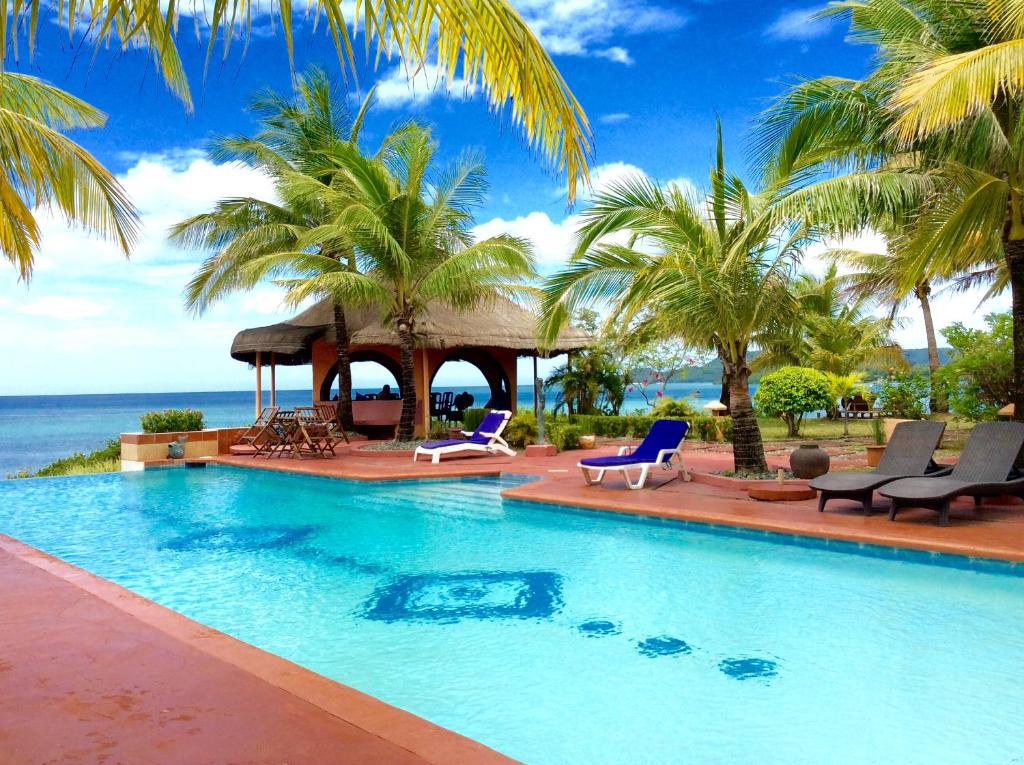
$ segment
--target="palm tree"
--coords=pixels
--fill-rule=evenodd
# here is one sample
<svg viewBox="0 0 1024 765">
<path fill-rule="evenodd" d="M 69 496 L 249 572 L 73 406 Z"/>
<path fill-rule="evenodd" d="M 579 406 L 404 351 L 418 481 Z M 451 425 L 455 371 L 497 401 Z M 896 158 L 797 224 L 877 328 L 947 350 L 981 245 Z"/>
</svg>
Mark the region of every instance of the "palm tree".
<svg viewBox="0 0 1024 765">
<path fill-rule="evenodd" d="M 825 167 L 854 171 L 840 178 L 811 184 L 795 196 L 791 211 L 821 221 L 832 217 L 833 229 L 849 231 L 878 222 L 906 233 L 906 265 L 899 288 L 910 291 L 932 270 L 951 275 L 964 271 L 994 274 L 993 267 L 1002 262 L 1012 294 L 1014 323 L 1014 398 L 1017 419 L 1024 419 L 1024 153 L 1020 116 L 1024 91 L 1024 5 L 1018 2 L 949 2 L 945 0 L 852 0 L 831 5 L 831 12 L 849 15 L 854 38 L 877 45 L 877 67 L 861 82 L 826 78 L 798 86 L 768 117 L 761 147 L 763 155 L 773 146 L 795 167 L 802 167 L 803 182 Z"/>
<path fill-rule="evenodd" d="M 875 300 L 888 305 L 892 319 L 914 298 L 919 303 L 925 329 L 930 379 L 930 411 L 940 413 L 949 412 L 943 385 L 938 374 L 940 363 L 937 341 L 930 301 L 935 286 L 942 281 L 941 275 L 930 273 L 920 277 L 909 289 L 904 286 L 905 274 L 908 266 L 901 250 L 890 246 L 886 253 L 864 252 L 845 249 L 832 250 L 828 255 L 854 270 L 842 278 L 848 292 L 861 298 Z"/>
<path fill-rule="evenodd" d="M 483 165 L 472 155 L 464 154 L 447 167 L 435 166 L 436 145 L 427 129 L 412 123 L 396 133 L 383 157 L 366 157 L 349 145 L 339 144 L 328 153 L 333 175 L 330 185 L 305 182 L 310 196 L 323 201 L 331 223 L 310 231 L 300 243 L 306 248 L 321 241 L 343 240 L 351 243 L 357 268 L 314 251 L 302 256 L 268 254 L 255 259 L 252 267 L 263 273 L 279 271 L 290 302 L 298 303 L 314 295 L 333 294 L 353 305 L 377 307 L 399 337 L 403 405 L 396 438 L 402 442 L 412 439 L 417 401 L 414 373 L 414 354 L 417 322 L 430 304 L 442 304 L 457 309 L 469 309 L 501 296 L 515 296 L 524 291 L 523 282 L 535 276 L 531 246 L 523 239 L 502 235 L 475 242 L 471 233 L 473 209 L 480 204 L 487 187 Z"/>
<path fill-rule="evenodd" d="M 334 174 L 327 158 L 340 143 L 357 151 L 361 127 L 374 98 L 372 89 L 353 117 L 323 71 L 313 67 L 298 79 L 294 95 L 288 98 L 268 89 L 253 99 L 249 109 L 258 116 L 261 128 L 254 137 L 234 136 L 216 140 L 209 151 L 213 160 L 241 162 L 272 177 L 279 200 L 277 204 L 253 198 L 222 199 L 212 210 L 184 220 L 170 229 L 170 239 L 181 246 L 214 249 L 186 288 L 186 307 L 199 314 L 231 293 L 251 289 L 281 269 L 279 262 L 272 271 L 260 271 L 260 257 L 270 254 L 303 258 L 309 249 L 337 261 L 352 271 L 357 267 L 351 243 L 343 236 L 306 245 L 305 237 L 331 222 L 329 209 L 308 187 L 310 183 L 325 194 Z M 353 427 L 351 396 L 351 370 L 344 294 L 333 292 L 333 316 L 336 338 L 339 393 L 337 407 L 339 423 L 350 431 Z"/>
<path fill-rule="evenodd" d="M 137 213 L 120 184 L 90 153 L 64 135 L 67 130 L 100 127 L 105 123 L 106 116 L 83 101 L 34 77 L 8 72 L 0 72 L 0 196 L 0 252 L 17 269 L 22 280 L 30 279 L 42 235 L 34 213 L 37 208 L 56 209 L 68 221 L 82 226 L 114 242 L 127 256 L 139 231 Z"/>
<path fill-rule="evenodd" d="M 461 78 L 482 90 L 494 111 L 509 109 L 510 121 L 521 128 L 530 146 L 538 149 L 555 169 L 566 172 L 571 202 L 579 180 L 586 180 L 592 135 L 585 114 L 534 33 L 509 0 L 474 1 L 456 0 L 380 0 L 347 4 L 340 0 L 317 0 L 307 6 L 307 15 L 326 23 L 344 72 L 354 75 L 357 56 L 351 30 L 362 31 L 365 58 L 376 63 L 398 54 L 410 76 L 431 67 L 439 80 Z M 147 0 L 97 0 L 91 4 L 60 3 L 47 6 L 16 0 L 10 8 L 11 19 L 0 25 L 0 50 L 18 52 L 19 38 L 24 35 L 31 55 L 38 23 L 55 22 L 72 34 L 88 28 L 88 38 L 98 46 L 145 47 L 166 83 L 191 112 L 190 87 L 178 51 L 176 38 L 182 14 L 195 16 L 195 30 L 209 36 L 208 62 L 220 34 L 225 57 L 234 38 L 250 39 L 254 18 L 265 10 L 249 0 L 214 0 L 197 8 L 180 2 L 163 5 Z M 290 0 L 276 4 L 276 20 L 292 60 L 294 6 Z"/>
<path fill-rule="evenodd" d="M 677 337 L 696 348 L 715 352 L 722 363 L 730 393 L 735 470 L 746 473 L 768 470 L 761 436 L 750 398 L 748 352 L 761 336 L 791 322 L 796 306 L 789 288 L 792 267 L 805 234 L 802 230 L 780 228 L 772 213 L 773 195 L 750 193 L 740 179 L 726 172 L 719 126 L 716 162 L 710 173 L 710 191 L 706 198 L 684 192 L 677 185 L 662 186 L 647 177 L 630 177 L 597 194 L 591 207 L 583 212 L 575 252 L 567 268 L 547 280 L 543 299 L 544 331 L 549 338 L 583 304 L 602 301 L 610 306 L 609 324 L 625 326 L 639 317 L 643 336 Z M 608 236 L 626 233 L 631 244 L 610 243 Z"/>
<path fill-rule="evenodd" d="M 793 326 L 783 326 L 778 334 L 765 334 L 760 341 L 761 351 L 751 366 L 756 370 L 773 369 L 791 365 L 812 367 L 826 373 L 842 377 L 869 366 L 906 367 L 901 347 L 891 337 L 894 318 L 878 318 L 869 313 L 875 298 L 872 294 L 854 295 L 852 300 L 843 294 L 844 277 L 839 276 L 836 264 L 831 263 L 821 278 L 809 273 L 800 274 L 794 281 L 792 290 L 799 307 Z"/>
</svg>

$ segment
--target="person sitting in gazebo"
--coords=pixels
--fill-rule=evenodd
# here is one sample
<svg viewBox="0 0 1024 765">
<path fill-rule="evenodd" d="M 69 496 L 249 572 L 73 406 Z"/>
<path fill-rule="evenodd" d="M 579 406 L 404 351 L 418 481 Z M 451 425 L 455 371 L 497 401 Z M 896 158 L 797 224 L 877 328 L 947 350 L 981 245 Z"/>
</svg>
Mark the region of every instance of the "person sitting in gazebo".
<svg viewBox="0 0 1024 765">
<path fill-rule="evenodd" d="M 384 384 L 381 390 L 377 396 L 377 400 L 396 400 L 400 398 L 400 396 L 392 392 L 390 384 Z"/>
</svg>

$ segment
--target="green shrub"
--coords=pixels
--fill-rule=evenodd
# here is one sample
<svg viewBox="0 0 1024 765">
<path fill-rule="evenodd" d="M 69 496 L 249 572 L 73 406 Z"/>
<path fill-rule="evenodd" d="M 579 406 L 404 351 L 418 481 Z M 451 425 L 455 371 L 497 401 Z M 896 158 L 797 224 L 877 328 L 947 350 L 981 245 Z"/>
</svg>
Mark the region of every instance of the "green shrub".
<svg viewBox="0 0 1024 765">
<path fill-rule="evenodd" d="M 754 397 L 754 404 L 763 415 L 771 417 L 780 417 L 786 424 L 789 437 L 798 436 L 803 417 L 808 412 L 827 410 L 835 406 L 831 391 L 832 387 L 826 375 L 817 370 L 804 367 L 784 367 L 761 378 L 758 389 Z"/>
<path fill-rule="evenodd" d="M 34 473 L 26 470 L 21 470 L 6 477 L 11 478 L 49 477 L 109 472 L 116 472 L 120 470 L 121 445 L 119 439 L 109 439 L 105 446 L 89 453 L 76 452 L 68 457 L 59 459 L 45 466 Z"/>
<path fill-rule="evenodd" d="M 1012 316 L 1008 313 L 992 313 L 984 318 L 990 330 L 971 329 L 958 322 L 941 331 L 951 347 L 950 361 L 940 370 L 936 383 L 948 389 L 948 400 L 952 409 L 958 414 L 975 421 L 996 419 L 998 410 L 1012 400 L 1013 353 L 1012 348 Z"/>
<path fill-rule="evenodd" d="M 920 419 L 924 417 L 925 411 L 925 404 L 930 392 L 929 380 L 921 374 L 907 376 L 895 377 L 882 386 L 877 401 L 883 412 L 895 418 L 912 419 Z"/>
<path fill-rule="evenodd" d="M 550 440 L 557 446 L 560 451 L 566 451 L 578 449 L 580 446 L 580 436 L 583 435 L 580 427 L 576 425 L 567 424 L 563 424 L 552 430 Z"/>
<path fill-rule="evenodd" d="M 195 431 L 202 430 L 205 426 L 203 412 L 191 409 L 169 409 L 161 412 L 157 411 L 146 413 L 139 419 L 144 433 L 161 433 Z"/>
<path fill-rule="evenodd" d="M 514 415 L 506 427 L 503 436 L 510 445 L 516 447 L 524 447 L 538 442 L 538 422 L 532 411 L 524 411 Z"/>
<path fill-rule="evenodd" d="M 690 419 L 692 433 L 688 436 L 706 442 L 716 442 L 720 440 L 730 442 L 732 438 L 732 418 L 727 416 L 719 417 L 700 415 Z"/>
<path fill-rule="evenodd" d="M 692 405 L 687 399 L 675 399 L 671 397 L 662 397 L 657 399 L 652 408 L 650 413 L 653 417 L 661 419 L 670 418 L 690 419 L 697 414 Z"/>
<path fill-rule="evenodd" d="M 475 431 L 486 415 L 489 410 L 482 408 L 467 408 L 463 414 L 463 429 L 470 431 Z"/>
</svg>

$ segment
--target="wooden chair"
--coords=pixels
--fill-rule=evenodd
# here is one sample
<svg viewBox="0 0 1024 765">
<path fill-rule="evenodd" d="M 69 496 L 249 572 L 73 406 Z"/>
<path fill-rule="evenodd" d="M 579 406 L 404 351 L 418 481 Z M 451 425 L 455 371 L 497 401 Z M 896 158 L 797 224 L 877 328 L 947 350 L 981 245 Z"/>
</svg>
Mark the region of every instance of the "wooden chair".
<svg viewBox="0 0 1024 765">
<path fill-rule="evenodd" d="M 324 402 L 317 402 L 314 407 L 321 420 L 326 424 L 333 440 L 334 445 L 343 440 L 347 444 L 351 442 L 345 430 L 337 418 L 337 408 L 334 403 Z"/>
<path fill-rule="evenodd" d="M 235 442 L 235 445 L 247 445 L 255 447 L 262 441 L 266 439 L 268 430 L 272 421 L 279 411 L 279 407 L 275 406 L 264 407 L 254 422 L 238 438 Z"/>
<path fill-rule="evenodd" d="M 291 433 L 295 426 L 295 410 L 278 410 L 271 419 L 265 430 L 264 435 L 260 441 L 254 444 L 257 448 L 252 457 L 263 456 L 269 458 L 275 455 L 279 456 L 289 448 Z"/>
</svg>

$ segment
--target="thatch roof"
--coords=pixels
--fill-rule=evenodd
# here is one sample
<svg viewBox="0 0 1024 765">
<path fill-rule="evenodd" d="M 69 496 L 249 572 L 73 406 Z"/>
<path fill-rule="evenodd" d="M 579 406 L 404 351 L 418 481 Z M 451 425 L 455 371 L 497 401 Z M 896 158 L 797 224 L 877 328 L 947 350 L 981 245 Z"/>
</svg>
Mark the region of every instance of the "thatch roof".
<svg viewBox="0 0 1024 765">
<path fill-rule="evenodd" d="M 591 342 L 590 334 L 571 325 L 564 328 L 556 341 L 540 350 L 536 330 L 537 316 L 510 301 L 502 299 L 472 311 L 460 312 L 439 304 L 433 305 L 418 319 L 415 332 L 417 347 L 440 348 L 474 347 L 511 349 L 522 355 L 555 354 L 583 348 Z M 236 335 L 231 348 L 231 357 L 255 365 L 257 352 L 262 352 L 262 364 L 269 364 L 269 354 L 273 351 L 276 364 L 296 365 L 310 363 L 312 343 L 319 337 L 334 344 L 333 309 L 329 300 L 324 300 L 286 321 L 273 325 L 243 330 Z M 383 324 L 378 309 L 345 309 L 351 345 L 398 345 L 397 332 Z"/>
</svg>

